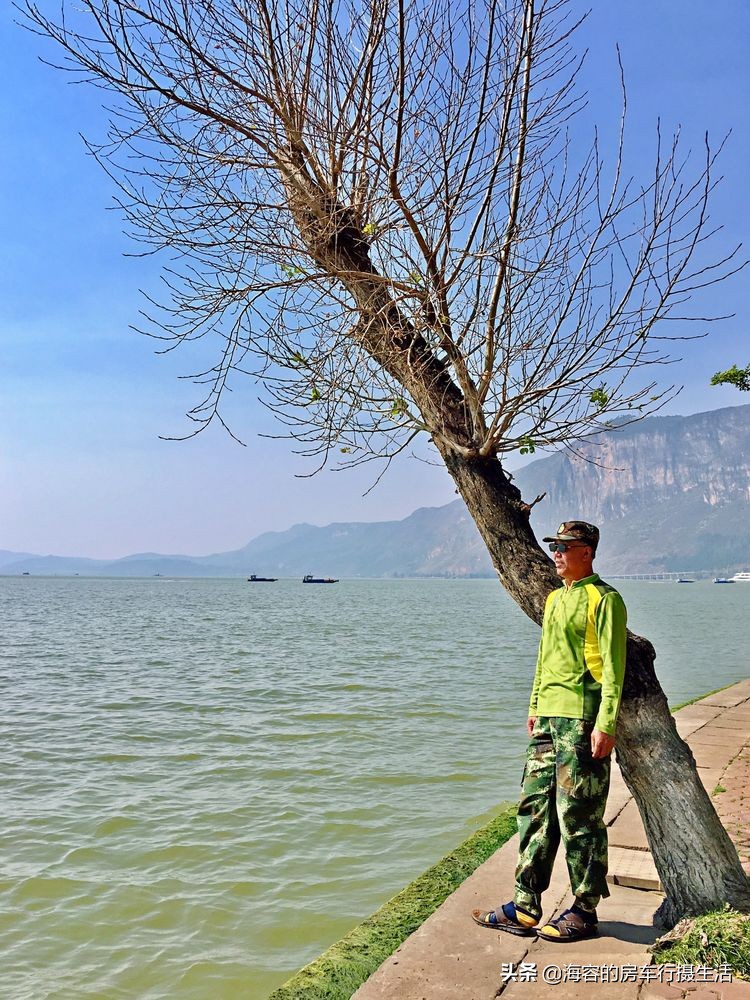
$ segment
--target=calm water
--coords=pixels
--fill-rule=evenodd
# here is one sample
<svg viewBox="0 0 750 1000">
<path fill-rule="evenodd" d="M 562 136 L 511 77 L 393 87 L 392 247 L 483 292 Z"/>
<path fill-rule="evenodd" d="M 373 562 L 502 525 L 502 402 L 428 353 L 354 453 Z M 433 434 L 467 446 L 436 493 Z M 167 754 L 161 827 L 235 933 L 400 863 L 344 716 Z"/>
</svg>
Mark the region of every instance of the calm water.
<svg viewBox="0 0 750 1000">
<path fill-rule="evenodd" d="M 517 795 L 526 710 L 539 633 L 493 581 L 356 581 L 321 588 L 293 582 L 252 586 L 238 580 L 117 580 L 6 578 L 0 580 L 4 636 L 0 653 L 4 711 L 0 781 L 0 995 L 4 998 L 184 998 L 188 1000 L 259 999 L 338 938 Z M 657 643 L 659 676 L 673 704 L 746 675 L 746 627 L 750 587 L 622 582 L 632 627 Z"/>
</svg>

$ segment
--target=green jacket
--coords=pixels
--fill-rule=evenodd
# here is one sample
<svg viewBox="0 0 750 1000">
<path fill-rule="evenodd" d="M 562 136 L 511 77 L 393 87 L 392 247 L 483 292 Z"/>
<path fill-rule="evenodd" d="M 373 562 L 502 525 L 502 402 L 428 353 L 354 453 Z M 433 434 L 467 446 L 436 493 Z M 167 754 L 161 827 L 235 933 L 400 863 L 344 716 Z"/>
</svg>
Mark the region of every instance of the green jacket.
<svg viewBox="0 0 750 1000">
<path fill-rule="evenodd" d="M 601 732 L 614 736 L 621 698 L 625 671 L 627 613 L 621 594 L 594 574 L 571 584 L 569 588 L 564 586 L 551 592 L 546 601 L 538 658 L 529 709 L 529 716 L 558 716 L 591 720 Z"/>
</svg>

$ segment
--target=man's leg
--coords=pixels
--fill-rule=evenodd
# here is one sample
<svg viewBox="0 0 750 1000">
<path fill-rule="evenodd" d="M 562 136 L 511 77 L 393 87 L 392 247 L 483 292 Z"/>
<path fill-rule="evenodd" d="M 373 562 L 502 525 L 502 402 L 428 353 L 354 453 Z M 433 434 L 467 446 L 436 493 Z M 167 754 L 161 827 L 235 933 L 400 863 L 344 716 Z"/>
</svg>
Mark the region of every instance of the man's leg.
<svg viewBox="0 0 750 1000">
<path fill-rule="evenodd" d="M 609 786 L 611 761 L 610 757 L 594 759 L 591 754 L 590 737 L 593 725 L 582 720 L 568 719 L 555 719 L 555 741 L 557 748 L 557 809 L 572 891 L 579 907 L 592 914 L 601 899 L 610 895 L 606 879 L 608 859 L 607 852 L 607 830 L 603 820 Z"/>
<path fill-rule="evenodd" d="M 556 757 L 550 719 L 540 716 L 536 721 L 528 749 L 522 784 L 522 796 L 518 807 L 517 822 L 520 840 L 518 860 L 515 876 L 515 891 L 514 900 L 516 908 L 538 920 L 541 916 L 541 895 L 549 886 L 554 860 L 561 836 L 556 809 Z"/>
</svg>

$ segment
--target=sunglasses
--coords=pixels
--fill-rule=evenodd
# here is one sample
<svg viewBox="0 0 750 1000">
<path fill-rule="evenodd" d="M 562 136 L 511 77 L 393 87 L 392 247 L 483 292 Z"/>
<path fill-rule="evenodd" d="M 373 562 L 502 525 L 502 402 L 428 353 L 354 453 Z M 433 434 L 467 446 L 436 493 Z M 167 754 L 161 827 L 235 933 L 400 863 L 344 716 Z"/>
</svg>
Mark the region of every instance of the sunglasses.
<svg viewBox="0 0 750 1000">
<path fill-rule="evenodd" d="M 551 542 L 549 545 L 549 550 L 554 553 L 555 552 L 565 553 L 572 548 L 584 546 L 584 547 L 588 547 L 588 543 L 555 542 Z"/>
</svg>

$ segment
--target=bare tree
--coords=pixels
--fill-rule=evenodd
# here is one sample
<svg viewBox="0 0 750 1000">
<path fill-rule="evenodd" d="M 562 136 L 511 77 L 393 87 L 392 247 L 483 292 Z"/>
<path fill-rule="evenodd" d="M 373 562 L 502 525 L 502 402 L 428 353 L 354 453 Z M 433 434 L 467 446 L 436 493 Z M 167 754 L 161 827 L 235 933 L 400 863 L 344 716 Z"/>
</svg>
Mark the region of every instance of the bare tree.
<svg viewBox="0 0 750 1000">
<path fill-rule="evenodd" d="M 596 134 L 584 144 L 579 115 L 585 101 L 576 84 L 582 61 L 570 44 L 578 23 L 571 0 L 105 0 L 77 0 L 54 19 L 27 0 L 20 5 L 26 24 L 65 49 L 64 69 L 114 94 L 108 140 L 91 149 L 119 184 L 121 209 L 147 252 L 169 251 L 167 303 L 152 305 L 143 325 L 169 349 L 193 338 L 215 338 L 217 362 L 199 375 L 206 393 L 190 415 L 196 431 L 217 418 L 228 381 L 245 372 L 263 380 L 269 405 L 310 454 L 347 463 L 394 456 L 422 431 L 431 439 L 476 522 L 503 584 L 527 615 L 540 623 L 545 595 L 558 581 L 529 524 L 530 509 L 501 463 L 505 453 L 573 443 L 619 419 L 638 419 L 671 396 L 648 374 L 670 360 L 664 348 L 668 321 L 685 321 L 691 294 L 737 270 L 736 252 L 706 254 L 714 230 L 707 215 L 716 153 L 708 146 L 694 171 L 675 136 L 656 139 L 653 172 L 643 184 L 625 176 L 622 134 L 608 169 Z M 631 634 L 617 758 L 639 806 L 667 898 L 660 915 L 666 922 L 725 903 L 750 910 L 748 884 L 734 848 L 699 780 L 691 751 L 679 738 L 653 668 L 654 650 L 647 640 Z"/>
</svg>

